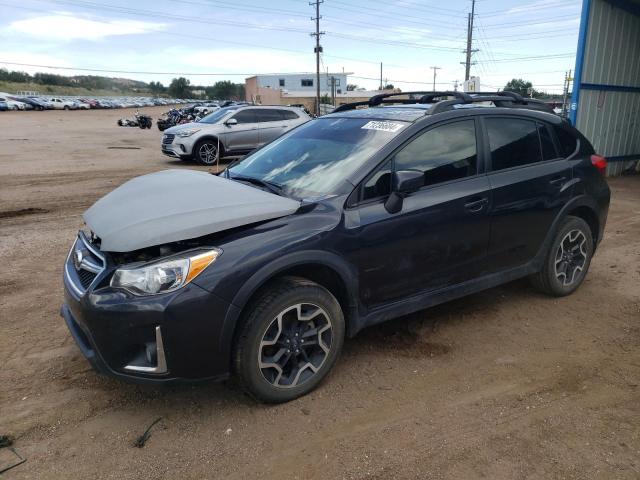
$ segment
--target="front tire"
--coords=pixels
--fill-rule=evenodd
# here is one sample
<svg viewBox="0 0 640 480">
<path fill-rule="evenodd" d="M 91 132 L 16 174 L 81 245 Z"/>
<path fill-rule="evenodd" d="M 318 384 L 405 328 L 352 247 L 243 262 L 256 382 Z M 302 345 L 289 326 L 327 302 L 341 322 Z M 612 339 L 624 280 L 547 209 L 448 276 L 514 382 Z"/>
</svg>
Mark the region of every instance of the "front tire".
<svg viewBox="0 0 640 480">
<path fill-rule="evenodd" d="M 205 139 L 198 142 L 193 149 L 193 157 L 199 164 L 209 166 L 215 165 L 219 159 L 220 152 L 218 149 L 218 141 L 211 139 Z"/>
<path fill-rule="evenodd" d="M 343 346 L 345 329 L 344 317 L 339 303 L 331 293 L 323 287 L 306 279 L 295 277 L 285 277 L 273 283 L 262 292 L 258 299 L 250 304 L 244 320 L 244 325 L 235 347 L 234 364 L 239 381 L 247 393 L 259 400 L 269 403 L 279 403 L 289 401 L 308 393 L 317 387 L 334 365 Z"/>
<path fill-rule="evenodd" d="M 592 233 L 588 224 L 581 217 L 567 216 L 560 226 L 551 245 L 542 270 L 538 273 L 532 276 L 532 282 L 536 288 L 545 293 L 555 296 L 565 296 L 574 292 L 582 283 L 587 273 L 593 253 L 594 245 Z"/>
</svg>

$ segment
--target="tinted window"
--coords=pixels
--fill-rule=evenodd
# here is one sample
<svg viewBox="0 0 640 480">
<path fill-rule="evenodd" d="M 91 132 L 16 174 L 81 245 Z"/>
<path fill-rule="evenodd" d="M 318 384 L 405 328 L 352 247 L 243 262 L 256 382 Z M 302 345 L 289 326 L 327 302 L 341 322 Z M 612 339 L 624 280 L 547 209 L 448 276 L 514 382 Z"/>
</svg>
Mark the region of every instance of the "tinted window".
<svg viewBox="0 0 640 480">
<path fill-rule="evenodd" d="M 311 79 L 302 79 L 301 82 L 301 86 L 306 86 L 308 87 L 313 86 L 313 80 Z"/>
<path fill-rule="evenodd" d="M 425 172 L 425 186 L 475 175 L 477 171 L 477 154 L 475 130 L 475 124 L 472 119 L 440 126 L 423 133 L 395 155 L 394 170 L 419 170 Z"/>
<path fill-rule="evenodd" d="M 237 120 L 238 124 L 255 123 L 256 121 L 256 109 L 246 109 L 238 112 L 232 117 Z"/>
<path fill-rule="evenodd" d="M 535 163 L 541 161 L 540 144 L 535 121 L 507 118 L 488 118 L 486 122 L 492 158 L 492 170 L 500 170 Z"/>
<path fill-rule="evenodd" d="M 300 118 L 298 117 L 300 116 L 296 113 L 292 111 L 288 110 L 281 110 L 282 115 L 285 120 L 292 120 Z"/>
<path fill-rule="evenodd" d="M 279 79 L 279 85 L 280 87 L 284 87 L 285 85 L 285 79 Z"/>
<path fill-rule="evenodd" d="M 577 147 L 577 142 L 575 137 L 570 131 L 566 129 L 561 126 L 555 126 L 554 128 L 559 144 L 561 155 L 566 158 L 570 157 L 575 151 Z"/>
<path fill-rule="evenodd" d="M 200 123 L 207 123 L 211 124 L 216 123 L 232 111 L 237 110 L 238 107 L 227 107 L 218 110 L 206 116 L 199 120 Z"/>
<path fill-rule="evenodd" d="M 391 187 L 392 161 L 389 161 L 371 176 L 363 185 L 362 200 L 364 200 L 390 195 Z"/>
<path fill-rule="evenodd" d="M 558 157 L 549 129 L 546 125 L 542 124 L 538 124 L 538 128 L 541 146 L 542 150 L 542 154 L 543 160 L 549 160 L 558 158 Z"/>
<path fill-rule="evenodd" d="M 256 122 L 267 122 L 282 121 L 281 111 L 276 109 L 259 109 L 255 110 L 257 119 Z"/>
</svg>

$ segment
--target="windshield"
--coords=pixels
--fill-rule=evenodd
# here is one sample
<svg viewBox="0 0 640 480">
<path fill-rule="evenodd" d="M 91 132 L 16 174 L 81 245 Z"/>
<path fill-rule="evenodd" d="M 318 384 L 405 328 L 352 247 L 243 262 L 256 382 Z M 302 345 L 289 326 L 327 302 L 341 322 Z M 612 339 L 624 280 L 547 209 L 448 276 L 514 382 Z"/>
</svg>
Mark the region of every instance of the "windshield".
<svg viewBox="0 0 640 480">
<path fill-rule="evenodd" d="M 372 119 L 327 117 L 311 121 L 297 128 L 231 167 L 228 172 L 231 179 L 235 176 L 250 177 L 277 185 L 287 195 L 301 198 L 326 195 L 335 192 L 342 182 L 361 167 L 370 157 L 399 133 L 408 123 L 399 121 L 388 122 L 372 121 Z"/>
<path fill-rule="evenodd" d="M 230 112 L 237 110 L 240 107 L 235 106 L 229 107 L 220 109 L 204 117 L 197 122 L 202 123 L 213 124 L 218 122 L 222 118 Z"/>
</svg>

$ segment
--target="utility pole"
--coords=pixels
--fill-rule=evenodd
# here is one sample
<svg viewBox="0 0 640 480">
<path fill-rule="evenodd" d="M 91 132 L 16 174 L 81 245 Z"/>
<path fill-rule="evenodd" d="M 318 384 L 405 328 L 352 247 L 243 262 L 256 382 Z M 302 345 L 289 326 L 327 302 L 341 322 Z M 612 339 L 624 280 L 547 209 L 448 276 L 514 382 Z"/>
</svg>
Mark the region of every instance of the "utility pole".
<svg viewBox="0 0 640 480">
<path fill-rule="evenodd" d="M 316 57 L 316 115 L 320 116 L 320 55 L 322 52 L 322 48 L 320 44 L 320 36 L 326 32 L 320 32 L 320 5 L 324 0 L 316 0 L 308 4 L 311 6 L 315 6 L 315 18 L 312 17 L 316 24 L 316 28 L 315 33 L 311 33 L 310 36 L 315 36 L 316 42 L 314 50 Z"/>
<path fill-rule="evenodd" d="M 331 76 L 331 91 L 332 101 L 332 105 L 336 105 L 335 97 L 336 93 L 336 80 L 335 76 Z"/>
<path fill-rule="evenodd" d="M 382 91 L 384 86 L 383 83 L 383 65 L 381 61 L 380 66 L 380 86 L 379 90 Z"/>
<path fill-rule="evenodd" d="M 569 72 L 565 74 L 564 86 L 563 95 L 562 116 L 563 118 L 567 118 L 568 114 L 568 108 L 567 101 L 569 89 L 569 85 L 572 79 L 571 76 L 571 70 L 569 70 Z"/>
<path fill-rule="evenodd" d="M 441 67 L 436 66 L 432 66 L 431 69 L 433 69 L 433 92 L 437 91 L 436 90 L 436 80 L 437 70 L 441 69 Z"/>
<path fill-rule="evenodd" d="M 467 47 L 464 53 L 466 53 L 466 61 L 460 63 L 465 65 L 465 81 L 468 81 L 470 77 L 470 67 L 476 63 L 471 61 L 472 54 L 479 50 L 472 48 L 473 40 L 473 28 L 475 13 L 475 4 L 476 0 L 472 0 L 472 8 L 471 13 L 468 14 L 468 20 L 467 43 Z"/>
</svg>

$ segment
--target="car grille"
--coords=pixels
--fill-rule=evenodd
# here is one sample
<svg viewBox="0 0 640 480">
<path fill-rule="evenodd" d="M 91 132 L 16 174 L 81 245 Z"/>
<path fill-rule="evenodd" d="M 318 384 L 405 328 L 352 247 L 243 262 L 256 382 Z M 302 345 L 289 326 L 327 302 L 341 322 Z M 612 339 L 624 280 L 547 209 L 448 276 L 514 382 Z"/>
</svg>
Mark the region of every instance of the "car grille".
<svg viewBox="0 0 640 480">
<path fill-rule="evenodd" d="M 95 282 L 104 271 L 106 267 L 106 261 L 104 256 L 97 247 L 88 240 L 85 234 L 81 230 L 68 256 L 65 266 L 65 274 L 67 282 L 77 295 L 82 296 Z"/>
<path fill-rule="evenodd" d="M 163 136 L 162 143 L 163 144 L 169 144 L 173 143 L 175 136 L 174 134 L 166 134 Z"/>
</svg>

